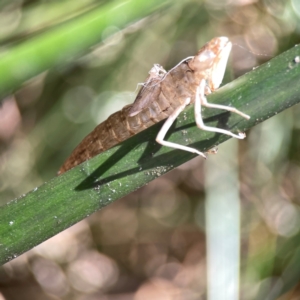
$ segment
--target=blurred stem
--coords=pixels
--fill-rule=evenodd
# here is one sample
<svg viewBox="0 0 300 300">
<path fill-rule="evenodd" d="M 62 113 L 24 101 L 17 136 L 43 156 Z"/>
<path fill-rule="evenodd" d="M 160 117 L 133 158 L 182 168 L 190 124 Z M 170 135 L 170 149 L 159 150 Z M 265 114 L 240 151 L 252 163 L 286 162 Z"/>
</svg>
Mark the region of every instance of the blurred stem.
<svg viewBox="0 0 300 300">
<path fill-rule="evenodd" d="M 0 36 L 0 43 L 4 44 L 19 38 L 24 38 L 25 35 L 28 35 L 39 30 L 41 30 L 72 18 L 86 12 L 97 5 L 98 7 L 97 1 L 93 0 L 72 0 L 74 1 L 62 0 L 64 1 L 40 2 L 35 2 L 28 6 L 22 9 L 22 6 L 18 6 L 13 10 L 8 13 L 15 14 L 16 23 L 19 17 L 20 18 L 19 22 L 15 29 L 6 33 L 2 33 Z"/>
<path fill-rule="evenodd" d="M 208 281 L 207 288 L 208 300 L 235 300 L 239 299 L 239 275 L 240 253 L 240 207 L 237 154 L 237 140 L 230 140 L 220 147 L 220 153 L 210 158 L 205 165 L 205 189 L 206 193 L 205 211 L 207 246 L 207 275 Z"/>
<path fill-rule="evenodd" d="M 191 153 L 159 146 L 154 140 L 162 124 L 160 122 L 109 150 L 72 169 L 61 176 L 54 178 L 48 182 L 24 196 L 14 200 L 0 208 L 0 262 L 5 263 L 86 217 L 116 200 L 132 192 L 151 181 L 194 157 Z M 206 125 L 224 127 L 234 132 L 244 131 L 297 103 L 300 102 L 300 65 L 296 57 L 300 56 L 300 47 L 293 48 L 247 74 L 230 83 L 208 96 L 208 102 L 231 105 L 252 116 L 248 121 L 235 114 L 212 109 L 205 109 L 202 114 Z M 193 109 L 191 105 L 178 119 L 167 136 L 168 140 L 197 148 L 202 151 L 209 149 L 227 140 L 230 136 L 201 131 L 195 126 Z"/>
<path fill-rule="evenodd" d="M 132 0 L 128 1 L 120 0 L 115 1 L 110 1 L 106 4 L 94 9 L 88 13 L 79 16 L 44 33 L 13 47 L 6 49 L 0 55 L 0 98 L 14 91 L 20 87 L 23 82 L 45 71 L 50 68 L 61 66 L 72 62 L 77 58 L 89 51 L 90 47 L 94 46 L 102 41 L 102 32 L 111 25 L 121 29 L 130 24 L 143 18 L 164 7 L 172 1 L 168 0 L 154 0 L 150 1 Z"/>
</svg>

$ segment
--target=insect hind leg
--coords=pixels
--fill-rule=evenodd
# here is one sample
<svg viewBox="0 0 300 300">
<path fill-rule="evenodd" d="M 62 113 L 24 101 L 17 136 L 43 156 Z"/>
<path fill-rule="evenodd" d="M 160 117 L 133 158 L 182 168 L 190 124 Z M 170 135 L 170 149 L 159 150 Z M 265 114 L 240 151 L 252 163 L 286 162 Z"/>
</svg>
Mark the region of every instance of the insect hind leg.
<svg viewBox="0 0 300 300">
<path fill-rule="evenodd" d="M 248 119 L 251 117 L 241 112 L 234 108 L 226 106 L 213 104 L 208 103 L 204 94 L 206 83 L 204 79 L 202 79 L 197 89 L 195 97 L 195 120 L 198 127 L 203 130 L 213 132 L 225 134 L 239 139 L 243 139 L 246 137 L 245 133 L 239 133 L 238 135 L 231 132 L 230 131 L 219 128 L 206 126 L 203 121 L 201 111 L 201 105 L 208 107 L 223 109 L 237 113 Z"/>
<path fill-rule="evenodd" d="M 165 122 L 158 134 L 156 138 L 156 142 L 164 146 L 166 146 L 172 148 L 186 151 L 197 154 L 205 158 L 206 158 L 205 154 L 193 148 L 175 143 L 166 141 L 164 139 L 166 134 L 178 116 L 190 102 L 190 98 L 187 98 L 184 104 L 178 106 L 168 118 Z"/>
</svg>

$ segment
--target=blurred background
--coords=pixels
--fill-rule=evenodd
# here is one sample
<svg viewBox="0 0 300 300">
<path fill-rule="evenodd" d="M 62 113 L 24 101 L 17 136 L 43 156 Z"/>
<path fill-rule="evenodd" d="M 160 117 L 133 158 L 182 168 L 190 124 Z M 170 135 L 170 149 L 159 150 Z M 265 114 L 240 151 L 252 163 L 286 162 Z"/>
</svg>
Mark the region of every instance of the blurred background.
<svg viewBox="0 0 300 300">
<path fill-rule="evenodd" d="M 74 299 L 78 300 L 205 299 L 228 299 L 214 297 L 209 290 L 223 267 L 215 263 L 221 250 L 214 257 L 214 232 L 220 232 L 233 257 L 228 266 L 235 265 L 236 290 L 238 295 L 229 299 L 300 299 L 300 106 L 295 106 L 253 128 L 241 142 L 231 140 L 219 146 L 219 152 L 205 161 L 200 157 L 194 159 L 128 196 L 114 203 L 0 268 L 0 299 Z M 93 128 L 111 114 L 134 100 L 137 84 L 143 82 L 154 63 L 159 63 L 168 70 L 184 58 L 195 54 L 204 43 L 217 36 L 227 36 L 234 44 L 224 83 L 228 82 L 263 63 L 300 42 L 300 2 L 296 0 L 186 0 L 150 15 L 124 29 L 111 25 L 102 34 L 103 42 L 92 49 L 74 63 L 52 69 L 26 82 L 20 90 L 3 100 L 0 111 L 0 206 L 53 178 L 58 169 L 74 148 Z M 67 1 L 10 0 L 0 2 L 0 50 L 10 47 L 91 10 L 108 1 L 78 0 Z"/>
</svg>

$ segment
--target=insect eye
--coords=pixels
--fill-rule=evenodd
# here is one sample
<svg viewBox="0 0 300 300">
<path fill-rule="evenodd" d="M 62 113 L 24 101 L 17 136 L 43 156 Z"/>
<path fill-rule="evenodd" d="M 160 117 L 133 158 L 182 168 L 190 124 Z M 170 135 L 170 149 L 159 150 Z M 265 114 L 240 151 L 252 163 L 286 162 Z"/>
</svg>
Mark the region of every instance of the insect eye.
<svg viewBox="0 0 300 300">
<path fill-rule="evenodd" d="M 210 50 L 207 50 L 205 53 L 205 54 L 207 57 L 208 58 L 213 58 L 217 55 L 213 54 L 215 53 Z"/>
<path fill-rule="evenodd" d="M 205 61 L 210 60 L 215 58 L 216 56 L 214 52 L 210 50 L 205 50 L 202 54 L 201 52 L 200 61 Z"/>
</svg>

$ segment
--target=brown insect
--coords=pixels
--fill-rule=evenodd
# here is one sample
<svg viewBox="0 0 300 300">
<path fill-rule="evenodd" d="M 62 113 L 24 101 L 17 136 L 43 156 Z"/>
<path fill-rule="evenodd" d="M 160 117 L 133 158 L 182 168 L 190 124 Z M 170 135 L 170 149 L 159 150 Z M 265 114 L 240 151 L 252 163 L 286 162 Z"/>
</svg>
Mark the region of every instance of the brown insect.
<svg viewBox="0 0 300 300">
<path fill-rule="evenodd" d="M 232 45 L 227 37 L 217 37 L 205 44 L 194 57 L 189 57 L 183 60 L 168 72 L 156 63 L 149 72 L 149 76 L 143 84 L 133 104 L 125 106 L 123 109 L 111 115 L 107 120 L 100 124 L 87 136 L 83 140 L 76 148 L 60 169 L 58 174 L 62 173 L 106 150 L 134 135 L 139 132 L 164 119 L 167 119 L 156 137 L 156 141 L 162 145 L 191 152 L 206 157 L 202 152 L 190 147 L 170 142 L 164 140 L 165 135 L 175 120 L 188 104 L 195 103 L 195 120 L 198 127 L 203 130 L 221 133 L 240 139 L 245 138 L 245 134 L 241 133 L 235 134 L 229 131 L 222 129 L 213 127 L 209 127 L 204 124 L 201 113 L 201 106 L 221 109 L 236 113 L 247 119 L 251 117 L 233 107 L 226 106 L 208 103 L 205 96 L 219 87 L 224 75 L 228 58 L 231 50 Z"/>
</svg>

